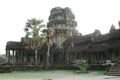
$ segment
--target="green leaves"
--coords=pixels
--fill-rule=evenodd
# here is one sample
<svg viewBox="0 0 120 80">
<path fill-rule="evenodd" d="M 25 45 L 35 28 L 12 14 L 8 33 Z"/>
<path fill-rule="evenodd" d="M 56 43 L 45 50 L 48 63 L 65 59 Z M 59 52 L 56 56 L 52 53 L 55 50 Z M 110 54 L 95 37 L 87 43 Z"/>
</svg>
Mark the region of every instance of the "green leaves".
<svg viewBox="0 0 120 80">
<path fill-rule="evenodd" d="M 38 22 L 37 19 L 34 18 L 30 20 L 29 18 L 26 24 L 26 27 L 31 27 L 38 24 L 36 23 Z"/>
<path fill-rule="evenodd" d="M 32 18 L 34 19 L 29 19 L 26 23 L 26 25 L 24 31 L 25 29 L 26 34 L 25 39 L 26 37 L 25 42 L 27 45 L 28 46 L 33 49 L 36 50 L 34 49 L 38 49 L 45 43 L 50 43 L 50 42 L 54 35 L 55 31 L 51 28 L 49 28 L 47 29 L 45 24 L 43 24 L 43 20 L 38 20 L 40 19 Z"/>
<path fill-rule="evenodd" d="M 43 43 L 43 38 L 48 38 L 44 35 L 43 37 L 44 32 L 43 34 L 42 30 L 43 26 L 45 28 L 46 27 L 44 23 L 43 25 L 43 20 L 35 19 L 37 18 L 31 18 L 33 19 L 29 19 L 26 23 L 25 29 L 24 29 L 26 33 L 25 39 L 26 37 L 25 42 L 27 45 L 28 46 L 32 48 L 33 49 L 38 49 L 40 46 L 41 48 L 41 46 Z"/>
<path fill-rule="evenodd" d="M 33 19 L 28 19 L 27 23 L 26 21 L 26 26 L 25 27 L 33 29 L 32 28 L 34 29 L 35 28 L 41 29 L 39 28 L 45 27 L 45 24 L 41 24 L 43 23 L 43 20 L 35 19 L 37 18 L 31 18 Z"/>
<path fill-rule="evenodd" d="M 87 72 L 87 61 L 83 59 L 80 59 L 75 61 L 75 66 L 80 69 L 78 70 L 82 73 Z"/>
<path fill-rule="evenodd" d="M 7 59 L 4 55 L 0 55 L 0 66 L 2 64 L 6 64 L 8 60 Z"/>
</svg>

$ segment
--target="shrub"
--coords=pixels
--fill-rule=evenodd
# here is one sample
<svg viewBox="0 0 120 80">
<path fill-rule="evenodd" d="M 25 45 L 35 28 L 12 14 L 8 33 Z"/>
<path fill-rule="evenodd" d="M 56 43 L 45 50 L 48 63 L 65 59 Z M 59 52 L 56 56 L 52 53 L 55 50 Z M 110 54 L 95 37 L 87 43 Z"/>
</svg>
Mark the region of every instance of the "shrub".
<svg viewBox="0 0 120 80">
<path fill-rule="evenodd" d="M 75 63 L 75 67 L 79 68 L 79 72 L 82 73 L 86 73 L 87 71 L 87 61 L 83 59 L 78 59 L 80 60 L 76 60 Z"/>
<path fill-rule="evenodd" d="M 6 64 L 8 60 L 7 59 L 4 55 L 0 55 L 0 65 L 5 64 Z"/>
</svg>

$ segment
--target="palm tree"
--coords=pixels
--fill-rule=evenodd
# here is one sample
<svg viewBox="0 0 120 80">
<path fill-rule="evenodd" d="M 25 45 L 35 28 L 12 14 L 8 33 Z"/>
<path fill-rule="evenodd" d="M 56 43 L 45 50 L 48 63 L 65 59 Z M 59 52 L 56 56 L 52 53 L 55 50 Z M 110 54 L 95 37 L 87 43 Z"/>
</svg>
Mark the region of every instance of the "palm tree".
<svg viewBox="0 0 120 80">
<path fill-rule="evenodd" d="M 42 45 L 47 41 L 47 37 L 42 31 L 43 27 L 45 27 L 44 23 L 43 25 L 43 20 L 38 20 L 35 18 L 32 19 L 27 21 L 25 28 L 26 36 L 25 37 L 25 41 L 27 45 L 27 47 L 28 47 L 34 50 L 35 52 L 35 69 L 36 71 L 38 66 L 38 62 L 37 59 L 38 61 L 37 55 L 38 57 L 38 49 L 41 48 Z"/>
</svg>

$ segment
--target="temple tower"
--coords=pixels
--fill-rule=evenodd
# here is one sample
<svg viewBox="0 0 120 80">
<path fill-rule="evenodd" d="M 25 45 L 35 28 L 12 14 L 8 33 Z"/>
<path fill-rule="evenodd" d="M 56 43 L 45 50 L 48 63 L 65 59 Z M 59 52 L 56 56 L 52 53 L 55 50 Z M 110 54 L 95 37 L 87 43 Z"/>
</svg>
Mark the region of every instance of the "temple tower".
<svg viewBox="0 0 120 80">
<path fill-rule="evenodd" d="M 47 27 L 50 27 L 54 29 L 56 33 L 56 35 L 53 41 L 54 41 L 54 42 L 57 46 L 58 48 L 62 48 L 62 45 L 65 40 L 69 37 L 75 35 L 76 31 L 75 33 L 76 29 L 77 23 L 75 20 L 75 17 L 70 8 L 66 7 L 67 8 L 56 7 L 54 8 L 50 11 L 49 21 L 47 25 Z"/>
<path fill-rule="evenodd" d="M 110 33 L 115 31 L 116 30 L 114 25 L 112 23 L 109 33 L 110 31 Z"/>
</svg>

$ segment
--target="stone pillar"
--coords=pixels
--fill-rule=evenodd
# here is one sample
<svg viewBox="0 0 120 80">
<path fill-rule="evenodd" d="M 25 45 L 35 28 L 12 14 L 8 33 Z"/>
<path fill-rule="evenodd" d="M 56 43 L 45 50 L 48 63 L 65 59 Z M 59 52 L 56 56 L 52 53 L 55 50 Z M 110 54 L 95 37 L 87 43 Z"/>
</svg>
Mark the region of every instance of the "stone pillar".
<svg viewBox="0 0 120 80">
<path fill-rule="evenodd" d="M 106 59 L 104 60 L 108 60 L 109 59 L 108 52 L 107 50 L 105 53 L 106 58 L 105 56 Z"/>
<path fill-rule="evenodd" d="M 14 65 L 14 50 L 12 50 L 12 62 Z"/>
<path fill-rule="evenodd" d="M 19 53 L 20 55 L 20 61 L 18 62 L 23 63 L 24 62 L 23 51 L 21 49 Z"/>
<path fill-rule="evenodd" d="M 80 53 L 81 57 L 80 59 L 83 59 L 83 53 L 82 52 Z"/>
<path fill-rule="evenodd" d="M 91 62 L 91 54 L 90 56 L 91 53 L 89 51 L 87 61 L 89 65 Z"/>
<path fill-rule="evenodd" d="M 75 53 L 75 62 L 77 59 L 77 53 Z"/>
<path fill-rule="evenodd" d="M 41 57 L 39 53 L 38 55 L 38 63 L 42 62 L 41 61 Z"/>
<path fill-rule="evenodd" d="M 27 54 L 24 53 L 24 63 L 27 63 Z"/>
<path fill-rule="evenodd" d="M 20 50 L 16 50 L 16 63 L 19 63 L 20 54 Z"/>
<path fill-rule="evenodd" d="M 77 55 L 77 59 L 80 59 L 80 55 L 78 51 Z"/>
<path fill-rule="evenodd" d="M 51 53 L 51 63 L 53 63 L 53 55 L 55 54 Z"/>
<path fill-rule="evenodd" d="M 25 64 L 25 51 L 23 54 L 23 61 Z"/>
<path fill-rule="evenodd" d="M 43 58 L 43 62 L 45 65 L 46 59 L 46 55 L 44 55 Z"/>
<path fill-rule="evenodd" d="M 70 56 L 69 52 L 67 53 L 66 54 L 66 62 L 69 63 Z"/>
<path fill-rule="evenodd" d="M 99 57 L 99 52 L 97 52 L 96 55 L 96 60 L 98 64 L 99 62 L 100 55 Z"/>
<path fill-rule="evenodd" d="M 111 57 L 113 52 L 114 51 L 109 50 L 111 51 L 106 51 L 106 61 L 105 59 L 106 64 L 110 64 L 112 59 Z"/>
<path fill-rule="evenodd" d="M 47 50 L 46 57 L 46 61 L 45 68 L 46 70 L 49 69 L 50 63 L 50 56 L 48 51 Z"/>
<path fill-rule="evenodd" d="M 18 63 L 18 50 L 15 50 L 15 63 Z"/>
<path fill-rule="evenodd" d="M 120 64 L 120 49 L 119 47 L 118 57 L 118 61 Z"/>
<path fill-rule="evenodd" d="M 91 51 L 90 56 L 90 63 L 94 62 L 93 61 L 93 53 Z"/>
<path fill-rule="evenodd" d="M 17 56 L 17 63 L 20 63 L 21 59 L 21 51 L 19 49 L 17 53 L 16 52 Z"/>
<path fill-rule="evenodd" d="M 10 63 L 10 50 L 6 50 L 6 56 L 8 60 L 8 63 Z"/>
<path fill-rule="evenodd" d="M 119 49 L 119 60 L 120 58 L 120 47 Z"/>
</svg>

